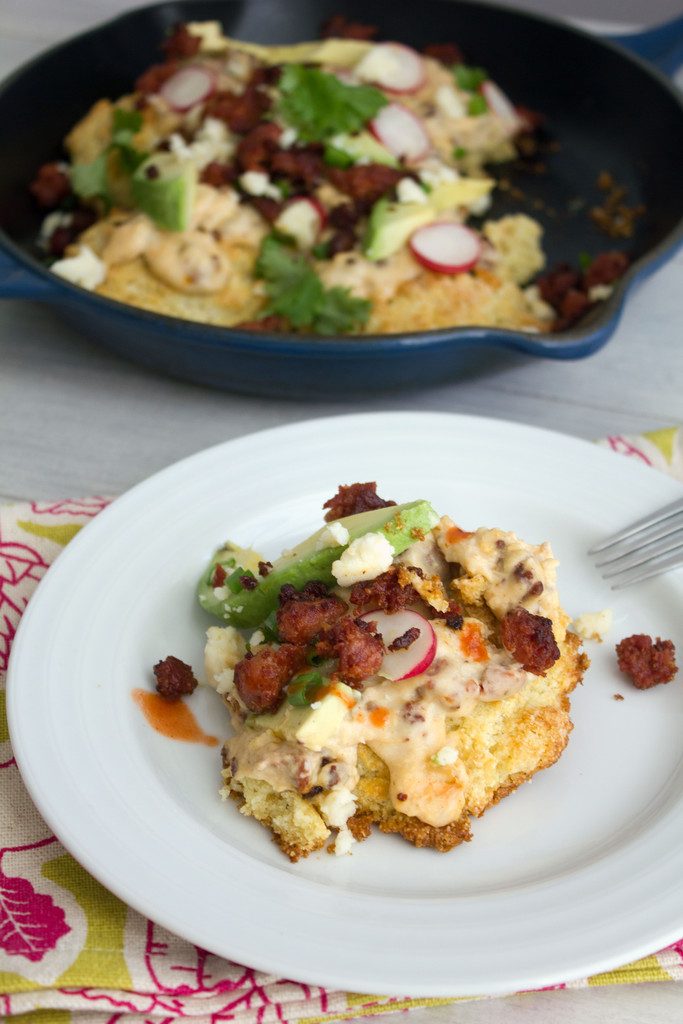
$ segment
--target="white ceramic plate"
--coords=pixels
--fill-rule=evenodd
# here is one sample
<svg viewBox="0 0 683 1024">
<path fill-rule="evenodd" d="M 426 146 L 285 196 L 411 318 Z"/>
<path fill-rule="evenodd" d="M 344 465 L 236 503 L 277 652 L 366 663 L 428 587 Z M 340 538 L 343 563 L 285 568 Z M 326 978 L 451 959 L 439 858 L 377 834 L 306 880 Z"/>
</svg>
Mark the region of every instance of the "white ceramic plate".
<svg viewBox="0 0 683 1024">
<path fill-rule="evenodd" d="M 374 836 L 343 859 L 320 853 L 291 866 L 258 825 L 219 800 L 217 750 L 168 740 L 150 730 L 130 695 L 132 687 L 151 686 L 152 663 L 172 652 L 201 669 L 204 628 L 210 624 L 193 600 L 195 582 L 214 546 L 227 537 L 275 555 L 319 526 L 322 504 L 340 482 L 377 479 L 381 494 L 402 501 L 424 496 L 465 526 L 501 525 L 532 541 L 551 540 L 560 559 L 560 593 L 570 614 L 612 606 L 616 614 L 613 640 L 638 631 L 671 638 L 683 652 L 680 572 L 613 596 L 583 553 L 594 540 L 680 494 L 680 486 L 664 476 L 579 440 L 504 422 L 437 414 L 393 413 L 311 421 L 222 444 L 165 470 L 120 498 L 75 539 L 41 583 L 18 630 L 9 672 L 9 715 L 14 749 L 27 787 L 47 821 L 78 860 L 127 903 L 205 949 L 274 973 L 332 987 L 414 996 L 494 993 L 547 985 L 616 966 L 672 942 L 683 934 L 683 690 L 680 682 L 639 693 L 617 673 L 612 642 L 590 648 L 593 666 L 572 701 L 575 729 L 562 760 L 474 823 L 474 841 L 446 855 L 417 850 L 395 837 Z M 224 735 L 227 716 L 215 693 L 201 687 L 191 700 L 206 731 Z"/>
</svg>

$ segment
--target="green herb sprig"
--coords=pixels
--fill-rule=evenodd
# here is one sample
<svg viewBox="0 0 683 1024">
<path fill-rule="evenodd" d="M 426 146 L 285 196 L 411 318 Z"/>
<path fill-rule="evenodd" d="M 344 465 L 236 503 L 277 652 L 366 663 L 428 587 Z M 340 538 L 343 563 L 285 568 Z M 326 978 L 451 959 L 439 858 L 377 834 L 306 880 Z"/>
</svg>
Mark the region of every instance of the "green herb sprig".
<svg viewBox="0 0 683 1024">
<path fill-rule="evenodd" d="M 471 92 L 476 92 L 489 77 L 487 71 L 480 67 L 470 66 L 463 64 L 455 64 L 452 69 L 457 84 L 460 89 Z"/>
<path fill-rule="evenodd" d="M 140 164 L 147 158 L 148 154 L 137 149 L 133 144 L 133 137 L 142 125 L 143 121 L 140 111 L 129 111 L 116 107 L 113 112 L 111 141 L 102 153 L 91 162 L 83 164 L 75 164 L 70 171 L 71 183 L 74 192 L 83 198 L 102 198 L 107 205 L 112 202 L 107 175 L 109 156 L 112 152 L 116 153 L 121 167 L 128 175 L 132 175 Z"/>
<path fill-rule="evenodd" d="M 323 141 L 336 134 L 357 132 L 367 124 L 388 101 L 381 91 L 369 85 L 351 85 L 343 83 L 334 75 L 299 64 L 286 64 L 279 82 L 280 95 L 279 113 L 286 122 L 297 131 L 300 138 L 306 142 Z"/>
<path fill-rule="evenodd" d="M 295 676 L 288 685 L 287 690 L 287 702 L 296 707 L 303 707 L 308 706 L 316 700 L 316 692 L 324 685 L 324 679 L 321 673 L 313 670 Z"/>
<path fill-rule="evenodd" d="M 365 323 L 370 313 L 371 305 L 369 301 L 353 296 L 348 289 L 337 287 L 325 289 L 320 279 L 302 254 L 295 251 L 285 239 L 271 233 L 263 241 L 255 269 L 257 276 L 265 280 L 269 300 L 265 315 L 275 314 L 286 317 L 295 328 L 312 328 L 314 332 L 324 334 L 346 333 Z"/>
</svg>

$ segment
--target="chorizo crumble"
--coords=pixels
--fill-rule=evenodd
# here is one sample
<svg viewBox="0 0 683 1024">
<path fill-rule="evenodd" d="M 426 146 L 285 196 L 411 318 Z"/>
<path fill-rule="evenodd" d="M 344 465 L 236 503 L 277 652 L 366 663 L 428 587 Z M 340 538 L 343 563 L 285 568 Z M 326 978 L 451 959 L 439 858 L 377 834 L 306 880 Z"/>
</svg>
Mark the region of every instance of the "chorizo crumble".
<svg viewBox="0 0 683 1024">
<path fill-rule="evenodd" d="M 620 641 L 616 646 L 617 658 L 619 669 L 629 677 L 638 689 L 648 689 L 654 686 L 672 681 L 678 672 L 675 656 L 675 648 L 672 641 L 658 638 L 654 642 L 650 636 L 642 634 L 635 634 Z"/>
</svg>

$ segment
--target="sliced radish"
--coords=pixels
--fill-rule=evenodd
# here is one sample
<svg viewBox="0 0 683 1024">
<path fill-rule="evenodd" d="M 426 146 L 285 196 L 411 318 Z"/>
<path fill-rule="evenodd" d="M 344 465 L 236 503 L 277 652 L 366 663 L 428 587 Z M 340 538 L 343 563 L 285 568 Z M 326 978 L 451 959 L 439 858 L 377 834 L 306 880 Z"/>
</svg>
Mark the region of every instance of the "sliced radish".
<svg viewBox="0 0 683 1024">
<path fill-rule="evenodd" d="M 470 229 L 457 222 L 442 221 L 429 224 L 415 231 L 410 239 L 409 246 L 416 259 L 427 268 L 442 273 L 453 274 L 467 271 L 476 264 L 482 253 L 483 248 L 480 236 Z"/>
<path fill-rule="evenodd" d="M 293 238 L 300 249 L 310 249 L 315 244 L 326 222 L 326 213 L 324 208 L 315 197 L 296 197 L 289 201 L 274 223 L 277 229 Z"/>
<path fill-rule="evenodd" d="M 429 621 L 416 612 L 407 609 L 391 614 L 379 610 L 366 613 L 360 618 L 369 623 L 375 623 L 387 649 L 383 659 L 379 674 L 389 679 L 396 681 L 417 675 L 425 671 L 434 659 L 437 644 L 436 635 Z M 390 644 L 411 629 L 418 629 L 418 635 L 407 648 L 394 651 L 388 650 Z"/>
<path fill-rule="evenodd" d="M 518 123 L 520 119 L 518 114 L 514 106 L 502 90 L 493 81 L 487 80 L 481 85 L 481 91 L 488 104 L 489 109 L 500 118 L 507 121 Z"/>
<path fill-rule="evenodd" d="M 402 94 L 415 93 L 425 84 L 426 76 L 424 60 L 416 51 L 405 45 L 393 41 L 374 45 L 355 67 L 355 73 L 361 79 L 375 84 L 393 93 Z"/>
<path fill-rule="evenodd" d="M 417 160 L 426 155 L 431 146 L 430 139 L 420 119 L 404 106 L 395 103 L 384 106 L 368 126 L 377 139 L 396 157 L 411 160 Z"/>
<path fill-rule="evenodd" d="M 216 83 L 215 75 L 206 68 L 194 65 L 182 68 L 163 83 L 159 91 L 160 96 L 175 110 L 181 112 L 188 110 L 209 97 L 215 91 Z"/>
</svg>

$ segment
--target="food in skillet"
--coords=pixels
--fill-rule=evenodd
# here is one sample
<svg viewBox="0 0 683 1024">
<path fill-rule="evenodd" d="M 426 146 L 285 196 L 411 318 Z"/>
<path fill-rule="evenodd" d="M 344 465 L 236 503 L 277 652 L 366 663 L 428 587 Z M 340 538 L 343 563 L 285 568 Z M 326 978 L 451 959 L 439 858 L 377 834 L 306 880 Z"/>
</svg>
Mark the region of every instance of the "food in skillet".
<svg viewBox="0 0 683 1024">
<path fill-rule="evenodd" d="M 540 224 L 522 213 L 482 222 L 494 183 L 485 168 L 514 156 L 516 141 L 532 127 L 529 113 L 519 112 L 484 70 L 466 65 L 452 45 L 435 45 L 422 54 L 399 43 L 370 41 L 371 29 L 336 18 L 327 28 L 333 35 L 319 42 L 271 48 L 227 39 L 216 22 L 180 25 L 163 45 L 166 60 L 148 69 L 136 82 L 133 92 L 117 100 L 101 99 L 65 138 L 69 163 L 43 165 L 30 189 L 49 213 L 40 236 L 56 274 L 104 295 L 145 309 L 212 324 L 325 334 L 398 332 L 471 324 L 538 330 L 569 324 L 595 301 L 606 296 L 627 265 L 620 253 L 600 257 L 586 273 L 555 275 L 535 286 L 525 287 L 544 265 Z"/>
<path fill-rule="evenodd" d="M 217 552 L 199 583 L 199 603 L 228 624 L 209 628 L 205 653 L 206 676 L 229 707 L 234 733 L 223 746 L 223 796 L 235 798 L 242 812 L 266 826 L 285 854 L 295 861 L 333 840 L 336 854 L 344 853 L 378 826 L 383 832 L 398 833 L 413 844 L 445 851 L 471 838 L 470 821 L 561 756 L 571 729 L 568 695 L 581 680 L 588 663 L 560 605 L 556 587 L 556 561 L 547 542 L 536 547 L 501 529 L 463 530 L 423 499 L 400 505 L 379 498 L 374 482 L 342 486 L 326 505 L 326 523 L 318 532 L 271 564 L 258 553 L 227 544 Z"/>
</svg>

